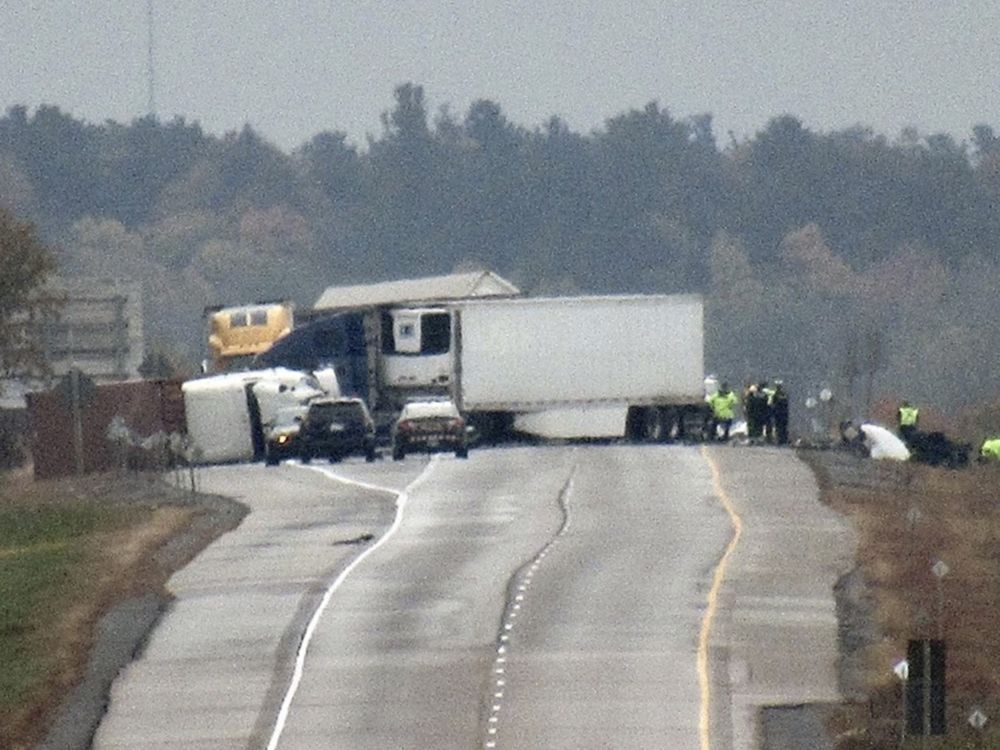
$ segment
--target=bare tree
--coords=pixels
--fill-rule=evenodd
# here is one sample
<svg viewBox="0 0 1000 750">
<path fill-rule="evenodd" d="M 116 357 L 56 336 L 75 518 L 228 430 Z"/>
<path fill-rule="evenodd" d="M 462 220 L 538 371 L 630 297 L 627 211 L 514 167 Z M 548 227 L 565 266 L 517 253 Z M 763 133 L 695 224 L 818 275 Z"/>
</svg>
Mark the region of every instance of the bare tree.
<svg viewBox="0 0 1000 750">
<path fill-rule="evenodd" d="M 886 366 L 886 345 L 884 333 L 873 321 L 866 321 L 852 328 L 848 335 L 841 373 L 846 385 L 848 401 L 852 409 L 857 408 L 860 400 L 863 414 L 870 414 L 874 396 L 874 386 L 877 373 Z"/>
</svg>

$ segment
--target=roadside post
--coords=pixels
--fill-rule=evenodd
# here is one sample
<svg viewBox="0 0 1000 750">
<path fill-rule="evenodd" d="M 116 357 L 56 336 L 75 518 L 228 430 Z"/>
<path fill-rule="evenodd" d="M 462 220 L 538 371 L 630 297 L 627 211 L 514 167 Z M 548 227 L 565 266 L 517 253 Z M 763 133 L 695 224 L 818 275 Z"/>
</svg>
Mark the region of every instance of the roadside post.
<svg viewBox="0 0 1000 750">
<path fill-rule="evenodd" d="M 908 534 L 907 557 L 908 563 L 912 564 L 916 548 L 916 544 L 915 540 L 917 526 L 923 521 L 923 513 L 917 505 L 911 505 L 907 511 L 906 522 Z"/>
<path fill-rule="evenodd" d="M 73 444 L 75 470 L 77 474 L 84 474 L 84 447 L 82 417 L 82 408 L 92 397 L 96 388 L 95 383 L 78 368 L 72 366 L 59 384 L 59 390 L 70 408 L 72 424 Z"/>
<path fill-rule="evenodd" d="M 901 697 L 902 695 L 900 737 L 899 747 L 902 748 L 906 738 L 907 722 L 907 698 L 908 696 L 907 683 L 909 672 L 909 665 L 906 659 L 902 659 L 895 664 L 893 671 L 899 679 L 901 684 Z"/>
<path fill-rule="evenodd" d="M 199 489 L 199 477 L 197 469 L 197 464 L 199 464 L 203 458 L 203 450 L 199 447 L 188 442 L 185 447 L 184 454 L 189 476 L 191 494 L 196 494 Z"/>
<path fill-rule="evenodd" d="M 950 567 L 942 560 L 938 559 L 933 565 L 931 569 L 936 579 L 936 589 L 937 597 L 936 601 L 937 609 L 936 613 L 937 627 L 937 634 L 939 639 L 943 638 L 943 579 L 950 571 Z"/>
<path fill-rule="evenodd" d="M 833 432 L 833 412 L 834 406 L 833 402 L 834 396 L 832 389 L 827 385 L 824 384 L 819 393 L 819 400 L 822 405 L 822 417 L 825 434 L 828 436 Z"/>
<path fill-rule="evenodd" d="M 818 417 L 814 414 L 819 402 L 815 396 L 808 396 L 804 403 L 806 409 L 809 414 L 809 418 L 810 432 L 812 439 L 817 440 L 829 436 L 824 435 L 822 426 Z"/>
<path fill-rule="evenodd" d="M 905 689 L 905 713 L 906 733 L 921 735 L 921 747 L 927 748 L 928 736 L 947 734 L 945 685 L 946 653 L 945 641 L 938 639 L 909 640 L 906 661 L 908 665 Z"/>
</svg>

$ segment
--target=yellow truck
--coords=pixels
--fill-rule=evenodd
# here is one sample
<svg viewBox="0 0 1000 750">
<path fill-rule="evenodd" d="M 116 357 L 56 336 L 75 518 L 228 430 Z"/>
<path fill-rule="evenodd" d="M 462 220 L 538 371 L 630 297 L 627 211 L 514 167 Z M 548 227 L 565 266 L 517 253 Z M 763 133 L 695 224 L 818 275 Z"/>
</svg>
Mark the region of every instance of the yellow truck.
<svg viewBox="0 0 1000 750">
<path fill-rule="evenodd" d="M 271 302 L 239 306 L 212 308 L 206 309 L 210 362 L 206 368 L 214 373 L 229 372 L 247 369 L 255 356 L 267 350 L 277 341 L 291 332 L 294 325 L 293 305 L 289 302 Z"/>
</svg>

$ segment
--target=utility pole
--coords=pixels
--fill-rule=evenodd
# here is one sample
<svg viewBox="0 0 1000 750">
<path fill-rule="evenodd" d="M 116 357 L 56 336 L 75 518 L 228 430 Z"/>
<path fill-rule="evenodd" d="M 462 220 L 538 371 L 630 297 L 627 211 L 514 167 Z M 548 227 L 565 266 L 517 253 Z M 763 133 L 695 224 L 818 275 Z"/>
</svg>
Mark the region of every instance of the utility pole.
<svg viewBox="0 0 1000 750">
<path fill-rule="evenodd" d="M 155 87 L 154 48 L 154 0 L 147 0 L 147 21 L 148 37 L 147 60 L 148 105 L 148 115 L 155 118 L 156 114 Z"/>
<path fill-rule="evenodd" d="M 85 470 L 82 418 L 81 391 L 81 371 L 74 366 L 68 372 L 73 430 L 74 460 L 76 475 L 82 475 Z"/>
</svg>

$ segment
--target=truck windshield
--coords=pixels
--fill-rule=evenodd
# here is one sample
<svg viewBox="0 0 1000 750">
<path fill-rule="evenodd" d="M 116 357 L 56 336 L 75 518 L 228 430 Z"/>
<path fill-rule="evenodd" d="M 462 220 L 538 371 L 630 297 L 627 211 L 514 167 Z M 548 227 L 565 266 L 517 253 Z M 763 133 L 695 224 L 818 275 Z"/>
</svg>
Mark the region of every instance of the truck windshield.
<svg viewBox="0 0 1000 750">
<path fill-rule="evenodd" d="M 416 328 L 406 323 L 399 326 L 399 332 L 394 331 L 394 323 L 392 315 L 388 312 L 383 312 L 381 320 L 383 353 L 390 354 L 432 355 L 446 354 L 450 351 L 451 337 L 451 317 L 449 312 L 443 311 L 420 311 L 413 315 L 415 319 L 419 314 L 419 351 L 405 346 L 400 346 L 400 342 L 396 340 L 397 335 L 411 341 L 417 333 Z"/>
<path fill-rule="evenodd" d="M 450 315 L 446 312 L 423 314 L 421 321 L 421 354 L 443 354 L 448 352 L 450 348 Z"/>
<path fill-rule="evenodd" d="M 315 404 L 310 407 L 310 419 L 317 419 L 326 420 L 335 419 L 352 419 L 359 420 L 363 419 L 363 410 L 360 403 L 342 403 Z"/>
</svg>

